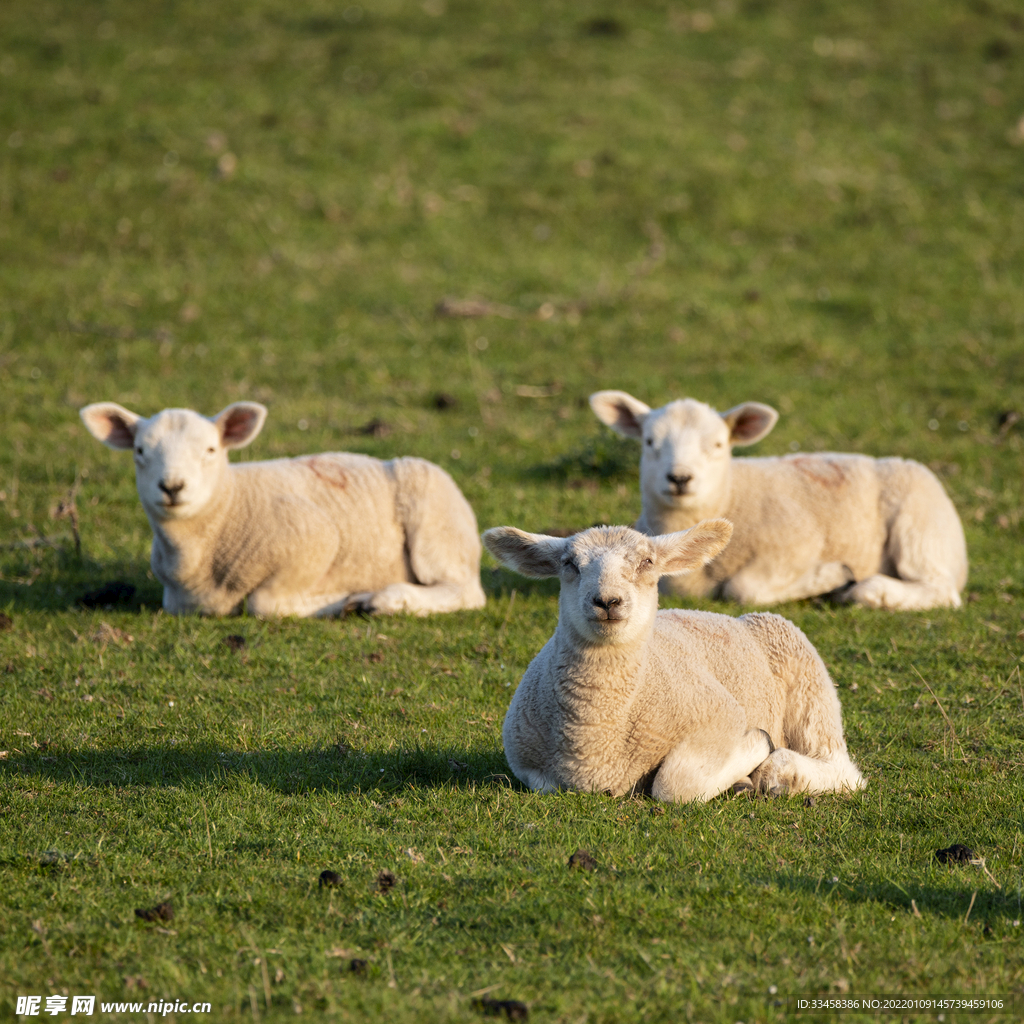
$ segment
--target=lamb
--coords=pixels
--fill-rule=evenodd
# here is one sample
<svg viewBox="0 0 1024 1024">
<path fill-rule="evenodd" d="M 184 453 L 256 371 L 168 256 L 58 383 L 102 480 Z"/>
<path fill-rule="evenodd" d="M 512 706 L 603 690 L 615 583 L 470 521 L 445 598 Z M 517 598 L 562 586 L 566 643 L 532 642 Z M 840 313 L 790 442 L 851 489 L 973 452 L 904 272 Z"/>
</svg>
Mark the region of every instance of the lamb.
<svg viewBox="0 0 1024 1024">
<path fill-rule="evenodd" d="M 330 453 L 230 465 L 227 452 L 248 445 L 261 430 L 268 410 L 256 402 L 237 402 L 210 419 L 188 409 L 166 409 L 147 420 L 115 403 L 105 402 L 85 406 L 80 414 L 89 431 L 111 449 L 134 449 L 137 489 L 153 532 L 151 567 L 164 586 L 163 606 L 169 613 L 231 614 L 245 601 L 256 616 L 327 616 L 355 608 L 371 612 L 426 614 L 481 607 L 486 603 L 479 576 L 480 545 L 474 513 L 452 478 L 438 466 L 418 458 L 397 458 L 386 462 L 354 453 Z"/>
<path fill-rule="evenodd" d="M 900 458 L 876 458 L 855 454 L 819 453 L 760 458 L 731 458 L 732 445 L 750 445 L 768 434 L 779 417 L 774 408 L 749 401 L 720 414 L 706 404 L 692 399 L 677 400 L 655 410 L 623 391 L 599 391 L 589 398 L 597 418 L 619 433 L 642 441 L 640 477 L 643 509 L 635 528 L 650 535 L 679 531 L 709 517 L 723 516 L 735 525 L 732 543 L 700 572 L 665 582 L 667 591 L 693 597 L 711 595 L 754 606 L 830 594 L 838 601 L 873 608 L 914 610 L 959 606 L 968 571 L 964 532 L 955 508 L 936 477 L 920 463 Z"/>
<path fill-rule="evenodd" d="M 658 578 L 697 570 L 727 545 L 733 528 L 726 520 L 703 521 L 688 531 L 648 537 L 627 527 L 595 527 L 564 539 L 527 533 L 508 526 L 488 530 L 483 536 L 485 547 L 505 564 L 528 577 L 560 576 L 559 616 L 556 631 L 526 669 L 503 724 L 504 750 L 513 773 L 532 789 L 547 792 L 562 788 L 620 795 L 647 788 L 656 799 L 675 802 L 706 801 L 733 786 L 769 793 L 853 791 L 864 787 L 864 779 L 847 754 L 837 693 L 823 662 L 802 632 L 786 619 L 770 613 L 750 613 L 737 618 L 702 611 L 658 610 Z"/>
</svg>

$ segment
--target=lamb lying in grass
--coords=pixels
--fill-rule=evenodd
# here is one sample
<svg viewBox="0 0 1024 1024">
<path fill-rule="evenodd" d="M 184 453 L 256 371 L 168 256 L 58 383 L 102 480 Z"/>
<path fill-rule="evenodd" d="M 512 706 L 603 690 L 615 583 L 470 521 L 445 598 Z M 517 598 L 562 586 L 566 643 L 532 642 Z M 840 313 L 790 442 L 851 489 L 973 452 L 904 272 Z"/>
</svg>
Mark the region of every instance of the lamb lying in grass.
<svg viewBox="0 0 1024 1024">
<path fill-rule="evenodd" d="M 732 527 L 725 520 L 710 520 L 684 532 L 648 537 L 626 527 L 598 527 L 564 539 L 526 533 L 508 526 L 486 531 L 486 548 L 508 566 L 530 577 L 560 576 L 559 620 L 555 633 L 530 664 L 514 696 L 503 725 L 504 752 L 515 775 L 535 791 L 565 788 L 621 795 L 649 785 L 656 799 L 680 802 L 709 799 L 737 784 L 771 793 L 855 790 L 864 787 L 863 778 L 847 754 L 838 697 L 824 664 L 804 634 L 789 621 L 769 613 L 751 613 L 738 618 L 698 611 L 658 610 L 658 577 L 697 570 L 727 545 Z"/>
<path fill-rule="evenodd" d="M 358 454 L 332 453 L 230 465 L 227 451 L 247 445 L 260 431 L 268 411 L 257 403 L 239 402 L 210 419 L 187 409 L 167 409 L 147 420 L 115 403 L 93 403 L 80 411 L 89 432 L 113 449 L 134 449 L 137 489 L 153 531 L 151 565 L 164 587 L 163 608 L 175 614 L 197 611 L 217 615 L 231 614 L 247 598 L 250 611 L 259 616 L 325 616 L 354 607 L 374 612 L 426 614 L 482 607 L 486 601 L 479 579 L 480 546 L 474 513 L 450 476 L 436 465 L 414 457 L 384 462 Z"/>
<path fill-rule="evenodd" d="M 668 583 L 670 592 L 693 596 L 714 595 L 747 604 L 770 604 L 834 592 L 838 600 L 873 608 L 917 610 L 938 607 L 959 608 L 967 574 L 967 555 L 962 525 L 952 503 L 934 474 L 919 463 L 905 459 L 830 453 L 732 459 L 731 446 L 752 444 L 768 434 L 779 417 L 774 408 L 750 401 L 721 414 L 695 399 L 675 401 L 656 411 L 622 391 L 600 391 L 589 399 L 598 418 L 621 434 L 641 440 L 641 515 L 635 526 L 643 533 L 660 534 L 681 530 L 709 517 L 723 516 L 734 524 L 733 540 L 724 552 L 701 571 Z"/>
</svg>

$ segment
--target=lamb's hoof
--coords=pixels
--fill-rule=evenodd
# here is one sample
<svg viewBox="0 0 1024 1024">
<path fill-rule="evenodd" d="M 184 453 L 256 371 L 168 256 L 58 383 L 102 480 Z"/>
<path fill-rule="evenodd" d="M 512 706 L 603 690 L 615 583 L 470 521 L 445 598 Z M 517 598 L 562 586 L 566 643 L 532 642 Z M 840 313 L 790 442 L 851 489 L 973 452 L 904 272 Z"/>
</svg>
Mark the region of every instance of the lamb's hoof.
<svg viewBox="0 0 1024 1024">
<path fill-rule="evenodd" d="M 772 797 L 780 797 L 788 795 L 788 787 L 784 784 L 779 784 L 771 787 L 768 791 L 768 795 Z"/>
<path fill-rule="evenodd" d="M 355 614 L 364 617 L 368 617 L 373 614 L 376 610 L 373 605 L 373 599 L 374 595 L 369 592 L 351 595 L 341 609 L 341 617 L 346 617 L 351 614 Z"/>
<path fill-rule="evenodd" d="M 746 778 L 736 782 L 732 787 L 732 792 L 737 795 L 746 795 L 750 796 L 755 795 L 756 791 L 754 786 L 750 779 Z"/>
<path fill-rule="evenodd" d="M 822 596 L 823 600 L 827 601 L 833 604 L 842 605 L 848 604 L 854 601 L 853 589 L 858 585 L 856 580 L 852 579 L 850 581 Z"/>
</svg>

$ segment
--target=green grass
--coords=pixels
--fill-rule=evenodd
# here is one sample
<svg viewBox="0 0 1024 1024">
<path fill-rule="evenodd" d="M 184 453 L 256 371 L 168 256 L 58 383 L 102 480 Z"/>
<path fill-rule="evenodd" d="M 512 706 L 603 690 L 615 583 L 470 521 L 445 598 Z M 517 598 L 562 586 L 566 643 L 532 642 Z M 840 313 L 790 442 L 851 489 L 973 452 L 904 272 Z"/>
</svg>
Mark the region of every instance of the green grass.
<svg viewBox="0 0 1024 1024">
<path fill-rule="evenodd" d="M 93 994 L 105 1001 L 210 1000 L 214 1019 L 308 1016 L 355 1020 L 474 1021 L 472 993 L 525 1000 L 536 1021 L 777 1021 L 791 1016 L 786 998 L 812 993 L 1014 996 L 1024 1008 L 1024 689 L 1021 428 L 999 417 L 1024 408 L 1024 20 L 1011 0 L 840 3 L 793 0 L 665 4 L 249 1 L 148 3 L 10 1 L 0 7 L 0 601 L 13 623 L 0 639 L 0 1010 L 13 1016 L 17 995 Z M 485 527 L 508 523 L 535 530 L 629 521 L 639 512 L 634 452 L 597 425 L 585 396 L 602 387 L 624 388 L 654 405 L 688 393 L 724 408 L 750 398 L 775 404 L 783 418 L 757 453 L 830 448 L 915 457 L 938 470 L 965 522 L 973 568 L 963 611 L 885 615 L 806 603 L 782 607 L 819 647 L 841 690 L 850 750 L 870 780 L 864 795 L 671 807 L 578 794 L 535 796 L 510 779 L 499 729 L 513 686 L 556 622 L 555 589 L 485 565 L 486 610 L 431 619 L 322 622 L 172 619 L 162 615 L 129 461 L 86 436 L 76 409 L 113 399 L 146 414 L 178 404 L 212 413 L 240 397 L 267 402 L 271 418 L 245 459 L 332 449 L 427 456 L 453 472 Z M 81 611 L 81 593 L 114 578 L 138 588 L 122 611 Z M 504 314 L 469 320 L 435 315 L 442 298 L 490 301 Z M 53 510 L 77 480 L 82 552 Z M 933 851 L 957 841 L 973 846 L 987 866 L 939 866 Z M 175 920 L 146 925 L 133 914 L 170 897 Z M 567 857 L 582 845 L 598 860 L 594 873 L 567 870 Z M 317 888 L 322 869 L 341 875 L 339 888 Z M 377 892 L 381 869 L 399 881 Z"/>
</svg>

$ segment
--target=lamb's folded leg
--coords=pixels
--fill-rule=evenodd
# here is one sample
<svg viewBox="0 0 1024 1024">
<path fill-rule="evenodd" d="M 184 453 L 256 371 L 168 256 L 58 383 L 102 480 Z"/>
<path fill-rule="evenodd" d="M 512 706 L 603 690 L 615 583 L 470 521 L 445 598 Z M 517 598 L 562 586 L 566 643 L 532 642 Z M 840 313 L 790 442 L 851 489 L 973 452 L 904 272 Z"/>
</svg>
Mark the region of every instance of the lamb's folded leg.
<svg viewBox="0 0 1024 1024">
<path fill-rule="evenodd" d="M 676 746 L 665 759 L 652 787 L 652 795 L 657 799 L 670 802 L 706 801 L 725 791 L 739 781 L 748 777 L 772 752 L 772 743 L 766 732 L 760 729 L 751 729 L 736 738 L 734 743 L 724 749 L 721 743 L 712 746 L 702 739 L 686 739 Z"/>
<path fill-rule="evenodd" d="M 477 591 L 482 594 L 478 584 L 474 587 L 452 584 L 440 583 L 430 586 L 403 582 L 392 584 L 376 592 L 367 592 L 350 595 L 345 604 L 347 610 L 356 610 L 368 613 L 389 614 L 405 613 L 421 616 L 478 607 L 481 603 Z"/>
<path fill-rule="evenodd" d="M 778 578 L 770 574 L 766 576 L 761 570 L 765 567 L 755 561 L 753 567 L 742 570 L 723 584 L 721 591 L 722 597 L 747 605 L 764 605 L 804 599 L 835 591 L 853 581 L 853 572 L 841 562 L 815 563 L 799 578 Z"/>
<path fill-rule="evenodd" d="M 790 792 L 804 792 L 813 793 L 854 791 L 864 788 L 865 784 L 863 777 L 844 750 L 835 752 L 827 759 L 814 758 L 785 748 L 779 748 L 751 773 L 751 782 L 757 791 L 774 795 Z"/>
</svg>

